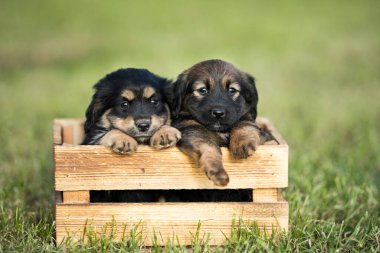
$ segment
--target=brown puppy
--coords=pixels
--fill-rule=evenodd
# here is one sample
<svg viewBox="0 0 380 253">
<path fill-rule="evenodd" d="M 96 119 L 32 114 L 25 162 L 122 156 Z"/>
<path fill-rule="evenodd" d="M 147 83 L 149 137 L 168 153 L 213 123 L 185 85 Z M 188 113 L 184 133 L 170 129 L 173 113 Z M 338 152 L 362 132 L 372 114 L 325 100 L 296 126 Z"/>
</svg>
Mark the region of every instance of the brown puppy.
<svg viewBox="0 0 380 253">
<path fill-rule="evenodd" d="M 159 149 L 174 146 L 181 137 L 180 131 L 170 126 L 170 112 L 167 103 L 167 97 L 172 92 L 168 88 L 169 82 L 165 79 L 156 75 L 145 69 L 127 68 L 129 69 L 120 69 L 107 75 L 94 86 L 95 93 L 86 113 L 85 132 L 85 139 L 82 144 L 87 145 L 94 145 L 98 144 L 106 146 L 110 148 L 115 152 L 121 154 L 129 154 L 137 151 L 138 143 L 145 144 L 149 144 L 154 148 Z"/>
<path fill-rule="evenodd" d="M 219 60 L 208 60 L 197 64 L 186 70 L 178 76 L 173 88 L 172 108 L 174 117 L 173 126 L 179 129 L 182 134 L 182 138 L 178 143 L 178 147 L 185 153 L 191 156 L 205 172 L 208 178 L 217 185 L 224 186 L 228 184 L 229 178 L 223 166 L 220 146 L 228 146 L 234 158 L 245 158 L 253 154 L 259 144 L 271 138 L 255 124 L 257 113 L 258 96 L 253 76 L 239 70 L 229 63 Z"/>
</svg>

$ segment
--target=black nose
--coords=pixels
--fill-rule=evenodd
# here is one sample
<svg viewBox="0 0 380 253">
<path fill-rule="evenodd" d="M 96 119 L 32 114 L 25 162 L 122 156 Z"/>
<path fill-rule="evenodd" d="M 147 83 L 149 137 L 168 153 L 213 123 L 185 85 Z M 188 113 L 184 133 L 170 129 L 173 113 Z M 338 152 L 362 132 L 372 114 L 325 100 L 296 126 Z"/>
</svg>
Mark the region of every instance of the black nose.
<svg viewBox="0 0 380 253">
<path fill-rule="evenodd" d="M 221 118 L 225 117 L 225 109 L 221 108 L 215 108 L 211 110 L 211 115 L 216 118 Z"/>
<path fill-rule="evenodd" d="M 144 132 L 145 132 L 149 129 L 150 125 L 150 120 L 138 120 L 137 122 L 136 120 L 136 125 L 139 130 L 139 131 Z"/>
</svg>

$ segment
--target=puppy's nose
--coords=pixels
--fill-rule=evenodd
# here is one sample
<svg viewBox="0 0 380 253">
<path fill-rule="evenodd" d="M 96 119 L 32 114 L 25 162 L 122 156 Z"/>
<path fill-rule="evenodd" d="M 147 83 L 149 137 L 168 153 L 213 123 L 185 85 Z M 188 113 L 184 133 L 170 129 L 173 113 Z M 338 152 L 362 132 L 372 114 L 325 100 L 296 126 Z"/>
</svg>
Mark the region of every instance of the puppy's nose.
<svg viewBox="0 0 380 253">
<path fill-rule="evenodd" d="M 211 110 L 211 115 L 216 118 L 221 118 L 225 117 L 225 109 L 221 108 L 215 108 Z"/>
<path fill-rule="evenodd" d="M 144 132 L 145 132 L 149 129 L 150 125 L 150 120 L 142 119 L 143 120 L 138 120 L 136 121 L 136 125 L 139 130 L 139 131 Z"/>
</svg>

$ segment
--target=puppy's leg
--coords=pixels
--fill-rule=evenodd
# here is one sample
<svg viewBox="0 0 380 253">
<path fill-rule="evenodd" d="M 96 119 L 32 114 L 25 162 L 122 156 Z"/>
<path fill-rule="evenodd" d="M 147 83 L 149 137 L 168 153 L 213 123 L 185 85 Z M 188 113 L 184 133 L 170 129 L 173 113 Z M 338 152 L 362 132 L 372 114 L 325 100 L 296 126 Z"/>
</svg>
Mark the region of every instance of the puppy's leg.
<svg viewBox="0 0 380 253">
<path fill-rule="evenodd" d="M 98 144 L 109 147 L 110 148 L 115 152 L 121 154 L 129 154 L 133 153 L 137 150 L 138 144 L 136 140 L 128 135 L 119 130 L 115 129 L 108 131 L 99 141 Z"/>
<path fill-rule="evenodd" d="M 260 143 L 260 129 L 254 122 L 250 121 L 241 121 L 231 130 L 229 148 L 231 152 L 233 157 L 236 159 L 242 158 L 246 158 L 254 153 Z"/>
<path fill-rule="evenodd" d="M 229 177 L 224 168 L 222 162 L 222 155 L 220 147 L 217 144 L 215 140 L 208 135 L 208 131 L 202 127 L 198 126 L 193 126 L 182 129 L 182 139 L 178 143 L 178 147 L 185 153 L 193 158 L 201 169 L 203 170 L 209 179 L 219 186 L 223 186 L 227 185 L 229 181 Z"/>
<path fill-rule="evenodd" d="M 198 163 L 201 169 L 203 169 L 209 179 L 219 186 L 223 186 L 227 185 L 229 181 L 229 177 L 224 168 L 222 162 L 222 154 L 219 146 L 216 146 L 209 143 L 204 143 L 199 146 L 199 150 L 200 154 Z"/>
<path fill-rule="evenodd" d="M 181 139 L 181 132 L 177 129 L 173 127 L 167 125 L 163 125 L 165 126 L 162 126 L 154 133 L 150 139 L 150 146 L 154 147 L 155 149 L 159 149 L 171 147 L 176 145 L 179 139 Z"/>
</svg>

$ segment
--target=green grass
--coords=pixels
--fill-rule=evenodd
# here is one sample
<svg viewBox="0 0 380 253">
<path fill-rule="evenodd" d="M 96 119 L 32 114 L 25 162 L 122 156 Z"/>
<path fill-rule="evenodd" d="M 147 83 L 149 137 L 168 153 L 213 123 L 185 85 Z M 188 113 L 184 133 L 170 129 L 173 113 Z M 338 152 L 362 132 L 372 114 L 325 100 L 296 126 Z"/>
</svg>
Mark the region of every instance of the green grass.
<svg viewBox="0 0 380 253">
<path fill-rule="evenodd" d="M 78 251 L 94 252 L 103 251 L 140 251 L 139 238 L 127 238 L 122 242 L 114 242 L 112 238 L 102 238 L 87 245 L 70 243 L 56 246 L 54 240 L 52 148 L 52 119 L 60 117 L 82 117 L 90 100 L 92 85 L 106 73 L 121 67 L 145 67 L 157 73 L 174 79 L 182 70 L 201 60 L 219 57 L 256 76 L 260 96 L 259 116 L 269 116 L 290 144 L 289 187 L 284 194 L 290 205 L 290 231 L 276 240 L 260 236 L 254 227 L 243 225 L 234 232 L 223 248 L 212 248 L 204 241 L 194 241 L 192 248 L 195 252 L 250 252 L 254 251 L 295 252 L 376 252 L 380 251 L 380 209 L 379 205 L 380 165 L 380 63 L 379 2 L 371 1 L 264 2 L 241 1 L 134 1 L 2 1 L 0 11 L 0 252 L 15 251 L 33 252 Z M 153 247 L 152 251 L 181 252 L 186 248 L 168 244 L 166 248 Z"/>
</svg>

